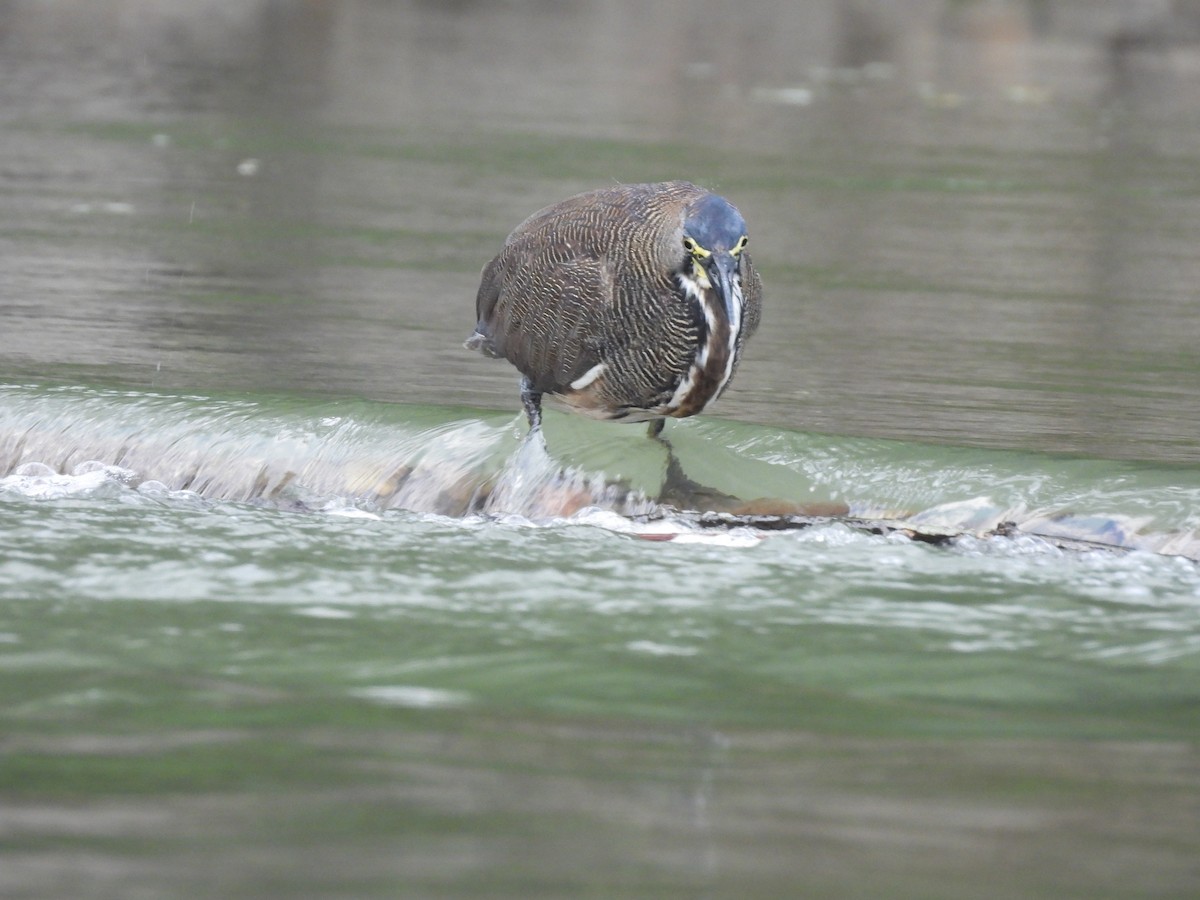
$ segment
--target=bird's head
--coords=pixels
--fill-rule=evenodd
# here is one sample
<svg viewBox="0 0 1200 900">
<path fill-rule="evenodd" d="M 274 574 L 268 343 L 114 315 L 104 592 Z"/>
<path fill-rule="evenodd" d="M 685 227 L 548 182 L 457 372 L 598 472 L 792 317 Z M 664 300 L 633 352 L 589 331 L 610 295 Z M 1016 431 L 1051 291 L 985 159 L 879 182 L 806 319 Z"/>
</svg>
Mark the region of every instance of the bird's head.
<svg viewBox="0 0 1200 900">
<path fill-rule="evenodd" d="M 741 258 L 748 241 L 745 221 L 736 208 L 723 198 L 713 194 L 706 194 L 689 205 L 683 220 L 682 242 L 683 258 L 680 276 L 700 290 L 713 290 L 731 322 L 740 319 L 742 297 L 740 276 Z"/>
</svg>

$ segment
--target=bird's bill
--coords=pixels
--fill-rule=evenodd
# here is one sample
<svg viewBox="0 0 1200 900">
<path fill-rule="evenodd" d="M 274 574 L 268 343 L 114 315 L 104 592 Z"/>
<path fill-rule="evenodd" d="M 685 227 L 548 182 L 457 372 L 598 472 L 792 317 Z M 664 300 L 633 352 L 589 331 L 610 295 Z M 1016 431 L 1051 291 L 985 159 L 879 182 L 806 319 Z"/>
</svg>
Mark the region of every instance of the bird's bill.
<svg viewBox="0 0 1200 900">
<path fill-rule="evenodd" d="M 703 263 L 709 281 L 725 309 L 729 322 L 736 322 L 740 320 L 741 306 L 741 292 L 738 280 L 739 262 L 729 251 L 714 251 Z"/>
</svg>

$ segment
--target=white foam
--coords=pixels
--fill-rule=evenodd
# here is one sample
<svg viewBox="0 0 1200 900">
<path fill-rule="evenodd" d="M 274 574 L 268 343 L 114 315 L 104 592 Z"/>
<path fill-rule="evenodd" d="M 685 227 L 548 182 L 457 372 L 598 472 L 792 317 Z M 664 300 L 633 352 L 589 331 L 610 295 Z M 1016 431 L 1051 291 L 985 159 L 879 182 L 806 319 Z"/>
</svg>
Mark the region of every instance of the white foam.
<svg viewBox="0 0 1200 900">
<path fill-rule="evenodd" d="M 625 649 L 634 652 L 663 657 L 687 657 L 699 654 L 700 649 L 696 647 L 666 644 L 645 640 L 628 642 Z"/>
<path fill-rule="evenodd" d="M 471 701 L 471 697 L 466 692 L 410 685 L 380 685 L 350 691 L 352 695 L 385 705 L 409 708 L 428 709 L 457 707 L 465 705 Z"/>
<path fill-rule="evenodd" d="M 341 620 L 354 618 L 356 614 L 352 611 L 335 607 L 317 605 L 299 608 L 295 610 L 295 614 L 313 618 L 335 620 Z"/>
<path fill-rule="evenodd" d="M 0 491 L 28 499 L 51 500 L 105 495 L 114 489 L 123 489 L 137 480 L 137 475 L 132 471 L 115 466 L 80 464 L 72 474 L 62 474 L 41 463 L 30 462 L 17 467 L 11 475 L 0 478 Z"/>
</svg>

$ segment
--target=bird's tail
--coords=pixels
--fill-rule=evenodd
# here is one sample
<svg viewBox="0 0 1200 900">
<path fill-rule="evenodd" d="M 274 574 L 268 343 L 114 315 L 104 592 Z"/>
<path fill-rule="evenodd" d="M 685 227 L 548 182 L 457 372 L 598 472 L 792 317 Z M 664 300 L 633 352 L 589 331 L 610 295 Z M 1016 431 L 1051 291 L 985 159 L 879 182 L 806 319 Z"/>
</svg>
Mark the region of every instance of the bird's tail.
<svg viewBox="0 0 1200 900">
<path fill-rule="evenodd" d="M 477 351 L 488 357 L 498 357 L 498 354 L 492 341 L 491 336 L 485 333 L 483 324 L 480 323 L 475 330 L 464 342 L 463 347 L 469 350 Z"/>
</svg>

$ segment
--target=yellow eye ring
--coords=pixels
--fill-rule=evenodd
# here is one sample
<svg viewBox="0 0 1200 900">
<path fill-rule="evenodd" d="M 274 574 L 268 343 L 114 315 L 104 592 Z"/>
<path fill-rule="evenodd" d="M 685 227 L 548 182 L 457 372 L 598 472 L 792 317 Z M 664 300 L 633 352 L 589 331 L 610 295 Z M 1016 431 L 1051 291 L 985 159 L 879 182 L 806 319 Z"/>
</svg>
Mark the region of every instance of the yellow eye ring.
<svg viewBox="0 0 1200 900">
<path fill-rule="evenodd" d="M 689 252 L 694 258 L 701 259 L 711 256 L 711 252 L 703 248 L 691 237 L 685 236 L 682 243 L 685 250 Z"/>
<path fill-rule="evenodd" d="M 748 236 L 743 235 L 730 251 L 731 255 L 737 256 L 739 254 L 744 250 L 748 243 Z"/>
</svg>

